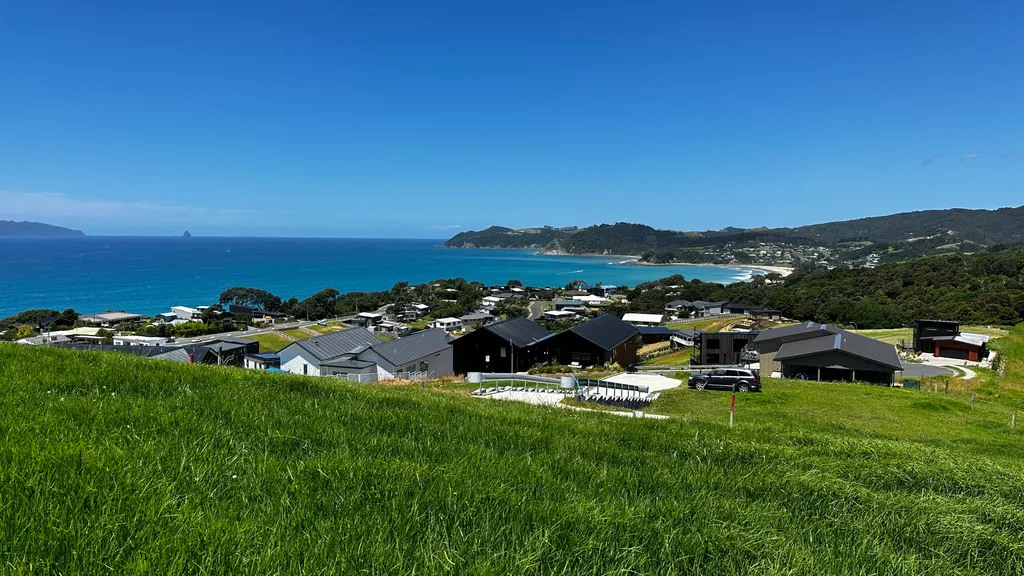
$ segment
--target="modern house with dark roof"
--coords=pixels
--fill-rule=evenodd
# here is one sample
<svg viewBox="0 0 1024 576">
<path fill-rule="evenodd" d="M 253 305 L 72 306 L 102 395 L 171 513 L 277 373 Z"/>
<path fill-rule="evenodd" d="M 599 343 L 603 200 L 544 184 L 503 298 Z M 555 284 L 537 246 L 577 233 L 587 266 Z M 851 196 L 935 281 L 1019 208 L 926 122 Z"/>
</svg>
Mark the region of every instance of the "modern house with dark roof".
<svg viewBox="0 0 1024 576">
<path fill-rule="evenodd" d="M 674 300 L 666 304 L 665 309 L 666 313 L 674 316 L 689 315 L 694 309 L 693 303 L 686 300 Z"/>
<path fill-rule="evenodd" d="M 755 343 L 761 353 L 762 373 L 777 366 L 783 377 L 828 381 L 861 381 L 892 386 L 895 379 L 895 372 L 903 369 L 894 346 L 889 344 L 827 325 L 809 323 L 769 330 L 761 332 Z"/>
<path fill-rule="evenodd" d="M 526 318 L 517 317 L 482 327 L 453 341 L 454 357 L 454 371 L 459 374 L 471 372 L 521 372 L 540 364 L 548 363 L 547 347 L 541 344 L 548 338 L 552 337 L 553 333 Z"/>
<path fill-rule="evenodd" d="M 637 355 L 637 343 L 640 332 L 636 327 L 610 314 L 605 314 L 574 326 L 545 340 L 550 359 L 562 365 L 585 367 L 616 363 L 623 367 L 629 367 L 635 363 Z"/>
<path fill-rule="evenodd" d="M 987 344 L 990 337 L 985 335 L 961 332 L 959 322 L 943 320 L 915 320 L 913 331 L 913 348 L 916 352 L 932 354 L 936 357 L 943 357 L 974 361 L 980 361 L 988 356 Z"/>
<path fill-rule="evenodd" d="M 272 368 L 276 368 L 280 369 L 280 356 L 276 353 L 259 353 L 255 354 L 247 354 L 244 358 L 244 367 L 249 369 L 262 370 L 268 370 Z"/>
<path fill-rule="evenodd" d="M 735 302 L 730 302 L 722 305 L 722 312 L 726 314 L 738 314 L 751 315 L 754 311 L 763 309 L 763 306 L 753 305 Z"/>
<path fill-rule="evenodd" d="M 383 342 L 371 332 L 363 328 L 348 329 L 294 342 L 280 352 L 282 370 L 298 374 L 328 376 L 363 382 L 400 378 L 444 377 L 453 373 L 453 354 L 448 334 L 442 329 L 432 329 L 418 332 L 396 340 Z"/>
</svg>

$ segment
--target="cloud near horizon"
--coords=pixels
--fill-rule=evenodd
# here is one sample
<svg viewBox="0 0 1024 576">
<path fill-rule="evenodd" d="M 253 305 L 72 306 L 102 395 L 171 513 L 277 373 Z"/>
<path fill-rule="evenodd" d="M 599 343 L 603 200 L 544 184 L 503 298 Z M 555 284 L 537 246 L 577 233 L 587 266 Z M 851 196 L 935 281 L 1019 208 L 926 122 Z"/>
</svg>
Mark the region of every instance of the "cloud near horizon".
<svg viewBox="0 0 1024 576">
<path fill-rule="evenodd" d="M 452 225 L 430 225 L 426 226 L 427 229 L 432 230 L 443 230 L 460 229 L 464 227 L 460 224 L 454 224 Z"/>
<path fill-rule="evenodd" d="M 937 161 L 942 158 L 942 154 L 935 154 L 921 161 L 921 166 L 928 166 L 933 164 Z"/>
<path fill-rule="evenodd" d="M 16 218 L 37 220 L 50 223 L 55 219 L 65 219 L 70 222 L 99 221 L 111 223 L 121 221 L 136 221 L 142 218 L 158 218 L 162 222 L 179 223 L 236 220 L 251 214 L 245 210 L 225 209 L 179 204 L 172 204 L 144 201 L 130 201 L 77 198 L 60 193 L 0 190 L 0 218 Z"/>
<path fill-rule="evenodd" d="M 972 153 L 965 155 L 962 159 L 963 162 L 971 162 L 977 159 L 979 155 L 978 153 Z"/>
</svg>

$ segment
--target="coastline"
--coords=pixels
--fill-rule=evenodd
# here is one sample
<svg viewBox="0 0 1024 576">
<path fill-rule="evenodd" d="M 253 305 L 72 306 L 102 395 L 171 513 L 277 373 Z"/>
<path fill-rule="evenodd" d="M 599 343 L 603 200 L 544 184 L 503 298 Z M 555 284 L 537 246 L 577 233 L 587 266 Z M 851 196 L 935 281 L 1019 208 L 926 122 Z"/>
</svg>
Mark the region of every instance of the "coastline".
<svg viewBox="0 0 1024 576">
<path fill-rule="evenodd" d="M 688 263 L 684 262 L 662 263 L 646 263 L 637 261 L 629 265 L 644 266 L 697 266 L 716 267 L 732 269 L 757 270 L 766 273 L 779 273 L 783 278 L 793 273 L 793 269 L 786 267 L 770 265 L 750 264 L 727 264 L 705 263 Z"/>
</svg>

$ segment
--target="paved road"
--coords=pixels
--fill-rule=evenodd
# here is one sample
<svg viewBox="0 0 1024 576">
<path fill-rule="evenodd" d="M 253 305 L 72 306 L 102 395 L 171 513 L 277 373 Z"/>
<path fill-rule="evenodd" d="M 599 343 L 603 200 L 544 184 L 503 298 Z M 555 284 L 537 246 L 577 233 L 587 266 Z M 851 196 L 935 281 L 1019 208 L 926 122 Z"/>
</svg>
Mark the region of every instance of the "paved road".
<svg viewBox="0 0 1024 576">
<path fill-rule="evenodd" d="M 528 319 L 531 320 L 535 320 L 541 318 L 543 315 L 543 305 L 547 302 L 543 301 L 536 301 L 530 303 L 528 307 L 529 312 Z"/>
<path fill-rule="evenodd" d="M 913 378 L 945 376 L 955 376 L 954 372 L 945 367 L 913 363 L 903 363 L 903 376 Z"/>
</svg>

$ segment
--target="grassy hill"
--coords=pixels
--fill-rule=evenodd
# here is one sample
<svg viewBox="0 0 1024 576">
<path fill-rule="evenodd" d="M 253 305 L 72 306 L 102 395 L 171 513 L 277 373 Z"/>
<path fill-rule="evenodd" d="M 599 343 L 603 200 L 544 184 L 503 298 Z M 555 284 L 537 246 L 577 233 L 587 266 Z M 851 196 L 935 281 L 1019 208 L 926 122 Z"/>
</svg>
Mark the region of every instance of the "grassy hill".
<svg viewBox="0 0 1024 576">
<path fill-rule="evenodd" d="M 457 386 L 430 389 L 372 386 L 215 367 L 179 365 L 119 355 L 0 345 L 0 564 L 6 572 L 153 574 L 447 573 L 456 574 L 1017 574 L 1024 570 L 1022 433 L 1008 426 L 1013 393 L 985 396 L 972 412 L 965 397 L 851 385 L 773 382 L 763 394 L 740 396 L 736 429 L 727 428 L 728 395 L 677 389 L 665 394 L 653 409 L 674 416 L 668 421 L 643 420 L 466 398 Z"/>
</svg>

